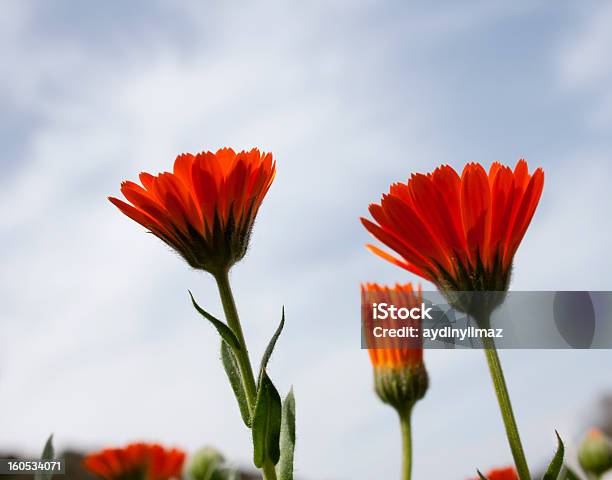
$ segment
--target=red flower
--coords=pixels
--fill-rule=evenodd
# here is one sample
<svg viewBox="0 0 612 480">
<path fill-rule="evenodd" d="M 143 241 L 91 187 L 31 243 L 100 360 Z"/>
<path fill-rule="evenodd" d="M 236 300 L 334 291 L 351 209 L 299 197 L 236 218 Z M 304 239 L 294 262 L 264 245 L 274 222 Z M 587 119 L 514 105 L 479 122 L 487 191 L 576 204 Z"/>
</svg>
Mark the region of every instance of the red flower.
<svg viewBox="0 0 612 480">
<path fill-rule="evenodd" d="M 488 480 L 519 480 L 518 474 L 514 468 L 510 467 L 495 469 L 490 471 L 485 475 Z M 477 478 L 473 480 L 478 480 Z"/>
<path fill-rule="evenodd" d="M 134 443 L 122 448 L 111 448 L 87 455 L 83 462 L 85 468 L 90 472 L 105 480 L 167 480 L 180 478 L 185 456 L 183 451 L 176 449 L 167 450 L 156 444 Z"/>
<path fill-rule="evenodd" d="M 256 214 L 275 176 L 275 164 L 270 153 L 260 153 L 257 149 L 235 153 L 231 148 L 223 148 L 214 153 L 182 154 L 175 159 L 173 173 L 162 173 L 156 176 L 145 173 L 139 174 L 142 186 L 130 181 L 122 182 L 121 192 L 131 204 L 110 196 L 110 201 L 129 217 L 145 227 L 182 255 L 192 267 L 218 273 L 228 269 L 245 255 Z"/>
<path fill-rule="evenodd" d="M 398 258 L 372 245 L 367 245 L 370 250 L 385 259 L 435 283 L 442 291 L 507 291 L 513 258 L 536 209 L 543 188 L 544 174 L 539 168 L 530 176 L 526 161 L 520 159 L 514 170 L 495 162 L 487 174 L 481 164 L 469 163 L 463 170 L 461 177 L 450 167 L 445 165 L 428 174 L 413 174 L 407 183 L 397 183 L 392 185 L 388 194 L 383 195 L 380 205 L 371 203 L 369 210 L 375 222 L 362 218 L 362 223 L 375 237 L 398 254 Z"/>
<path fill-rule="evenodd" d="M 415 291 L 412 284 L 398 285 L 392 288 L 372 283 L 368 283 L 361 286 L 362 304 L 362 313 L 366 342 L 374 373 L 375 390 L 382 401 L 391 405 L 402 412 L 424 396 L 428 387 L 428 376 L 423 363 L 422 339 L 420 335 L 411 338 L 385 337 L 377 337 L 372 334 L 373 326 L 380 326 L 384 328 L 397 328 L 398 325 L 389 321 L 374 319 L 372 310 L 373 304 L 385 303 L 400 308 L 420 308 L 422 300 L 422 295 L 420 291 Z M 420 331 L 421 325 L 420 320 L 408 319 L 402 321 L 402 326 L 412 327 Z"/>
<path fill-rule="evenodd" d="M 402 368 L 408 366 L 421 366 L 423 361 L 422 339 L 418 338 L 406 349 L 409 339 L 396 337 L 378 338 L 368 334 L 368 346 L 374 347 L 368 349 L 372 365 L 376 367 L 383 367 Z M 420 307 L 422 300 L 422 295 L 420 291 L 415 291 L 411 283 L 403 285 L 397 284 L 393 288 L 373 283 L 365 283 L 361 288 L 364 323 L 367 329 L 371 330 L 375 323 L 388 327 L 393 325 L 373 319 L 371 305 L 375 303 L 379 304 L 384 303 L 398 307 L 405 307 L 409 308 Z M 406 321 L 402 321 L 404 325 L 410 326 L 420 329 L 420 321 L 410 319 Z"/>
</svg>

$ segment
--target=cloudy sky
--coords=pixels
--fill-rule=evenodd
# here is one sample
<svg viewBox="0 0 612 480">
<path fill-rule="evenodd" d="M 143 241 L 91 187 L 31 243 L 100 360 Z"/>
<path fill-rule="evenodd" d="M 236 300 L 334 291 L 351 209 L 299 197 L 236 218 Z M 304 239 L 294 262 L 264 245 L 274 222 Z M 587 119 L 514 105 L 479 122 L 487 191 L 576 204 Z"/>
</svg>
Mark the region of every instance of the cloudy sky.
<svg viewBox="0 0 612 480">
<path fill-rule="evenodd" d="M 212 312 L 221 313 L 214 284 L 205 274 L 191 270 L 161 243 L 116 211 L 105 198 L 118 192 L 120 181 L 142 172 L 167 170 L 178 153 L 230 146 L 271 150 L 278 162 L 278 176 L 260 212 L 250 253 L 231 275 L 253 356 L 259 356 L 286 306 L 287 325 L 271 363 L 270 372 L 282 393 L 294 384 L 298 413 L 297 471 L 305 479 L 369 480 L 398 477 L 399 437 L 394 411 L 380 404 L 372 392 L 369 360 L 359 346 L 359 282 L 415 280 L 411 275 L 370 255 L 362 246 L 369 238 L 357 220 L 391 183 L 446 162 L 460 169 L 466 161 L 515 163 L 520 156 L 547 172 L 542 202 L 516 258 L 512 289 L 611 289 L 611 245 L 612 103 L 612 6 L 607 2 L 439 2 L 435 5 L 366 1 L 248 3 L 159 1 L 103 2 L 4 0 L 0 7 L 0 220 L 0 449 L 20 449 L 35 454 L 52 431 L 59 448 L 97 448 L 143 438 L 191 449 L 213 443 L 237 464 L 250 464 L 250 443 L 218 360 L 218 337 L 189 307 L 187 288 Z M 415 410 L 415 478 L 464 478 L 480 468 L 511 462 L 482 352 L 426 352 L 432 388 Z M 572 444 L 591 420 L 598 396 L 610 391 L 610 352 L 505 351 L 501 352 L 530 464 L 537 469 L 552 455 L 555 427 Z"/>
</svg>

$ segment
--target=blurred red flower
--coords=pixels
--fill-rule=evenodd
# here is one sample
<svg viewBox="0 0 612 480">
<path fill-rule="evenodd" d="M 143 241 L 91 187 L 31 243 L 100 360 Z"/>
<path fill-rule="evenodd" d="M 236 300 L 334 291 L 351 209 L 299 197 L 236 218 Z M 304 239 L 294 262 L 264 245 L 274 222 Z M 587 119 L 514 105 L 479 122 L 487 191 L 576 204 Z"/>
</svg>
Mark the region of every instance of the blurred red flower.
<svg viewBox="0 0 612 480">
<path fill-rule="evenodd" d="M 488 480 L 520 480 L 516 471 L 513 467 L 507 467 L 505 468 L 494 469 L 490 471 L 485 475 Z M 477 478 L 472 480 L 478 480 Z"/>
<path fill-rule="evenodd" d="M 466 165 L 460 177 L 452 167 L 444 165 L 427 174 L 413 174 L 407 183 L 397 183 L 392 185 L 388 194 L 383 195 L 380 204 L 370 204 L 369 211 L 375 222 L 362 218 L 362 223 L 371 234 L 398 254 L 400 259 L 372 245 L 367 245 L 370 250 L 385 259 L 436 284 L 442 291 L 472 291 L 476 290 L 505 291 L 508 286 L 513 257 L 535 212 L 543 189 L 544 172 L 539 168 L 530 176 L 526 161 L 520 159 L 514 170 L 495 161 L 487 174 L 481 164 L 471 163 Z"/>
<path fill-rule="evenodd" d="M 168 450 L 157 444 L 134 443 L 122 448 L 111 448 L 87 455 L 83 461 L 84 467 L 90 472 L 105 480 L 168 480 L 180 478 L 185 457 L 185 453 L 177 449 Z"/>
<path fill-rule="evenodd" d="M 123 181 L 121 191 L 130 204 L 113 197 L 108 197 L 124 214 L 145 227 L 178 252 L 193 267 L 215 273 L 227 270 L 245 255 L 256 214 L 275 176 L 275 164 L 270 153 L 261 153 L 256 149 L 237 153 L 230 148 L 223 148 L 214 153 L 208 151 L 193 155 L 188 153 L 180 155 L 175 159 L 173 173 L 164 172 L 156 176 L 142 172 L 139 177 L 142 186 L 130 181 Z"/>
</svg>

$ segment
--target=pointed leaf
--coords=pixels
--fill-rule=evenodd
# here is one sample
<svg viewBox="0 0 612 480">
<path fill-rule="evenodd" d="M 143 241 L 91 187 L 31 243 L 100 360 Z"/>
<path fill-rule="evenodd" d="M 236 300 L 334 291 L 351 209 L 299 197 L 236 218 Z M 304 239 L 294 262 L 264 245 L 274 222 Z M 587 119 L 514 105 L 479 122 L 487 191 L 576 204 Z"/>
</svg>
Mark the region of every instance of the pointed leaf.
<svg viewBox="0 0 612 480">
<path fill-rule="evenodd" d="M 270 341 L 264 353 L 261 361 L 259 378 L 267 367 L 267 365 L 272 354 L 276 343 L 283 329 L 285 321 L 284 306 L 282 312 L 282 316 L 281 321 Z"/>
<path fill-rule="evenodd" d="M 542 480 L 557 480 L 560 472 L 563 465 L 564 449 L 564 445 L 557 431 L 555 431 L 556 437 L 557 435 L 558 445 L 557 450 Z"/>
<path fill-rule="evenodd" d="M 261 468 L 266 461 L 271 461 L 274 465 L 278 462 L 280 455 L 279 441 L 281 425 L 282 409 L 280 395 L 264 370 L 261 375 L 260 383 L 252 422 L 252 431 L 254 450 L 254 463 L 256 467 Z"/>
<path fill-rule="evenodd" d="M 195 300 L 191 292 L 189 291 L 192 303 L 195 309 L 205 318 L 210 321 L 217 330 L 220 335 L 228 344 L 235 351 L 240 351 L 241 347 L 239 342 L 237 338 L 230 328 L 224 323 L 219 320 L 212 315 L 207 312 L 198 305 Z"/>
<path fill-rule="evenodd" d="M 485 477 L 478 469 L 477 472 L 479 476 L 480 480 L 488 480 L 487 477 Z"/>
<path fill-rule="evenodd" d="M 43 461 L 51 461 L 54 459 L 53 434 L 51 434 L 48 438 L 42 452 L 41 459 Z M 34 476 L 35 480 L 47 480 L 52 479 L 53 473 L 49 471 L 37 471 Z"/>
<path fill-rule="evenodd" d="M 242 418 L 247 427 L 251 428 L 251 418 L 246 394 L 237 360 L 233 352 L 226 342 L 222 339 L 221 344 L 221 354 L 222 362 L 238 404 Z"/>
<path fill-rule="evenodd" d="M 293 470 L 295 439 L 295 400 L 292 387 L 282 404 L 282 416 L 280 438 L 280 458 L 278 468 L 279 480 L 293 480 Z"/>
</svg>

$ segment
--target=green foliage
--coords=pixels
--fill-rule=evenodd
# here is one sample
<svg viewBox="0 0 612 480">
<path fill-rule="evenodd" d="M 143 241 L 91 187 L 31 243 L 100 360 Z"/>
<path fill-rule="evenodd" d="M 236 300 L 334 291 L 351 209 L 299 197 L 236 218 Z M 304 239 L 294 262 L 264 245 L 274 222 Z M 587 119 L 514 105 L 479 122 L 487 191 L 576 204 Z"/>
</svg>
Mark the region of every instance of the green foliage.
<svg viewBox="0 0 612 480">
<path fill-rule="evenodd" d="M 270 340 L 261 360 L 259 378 L 261 379 L 262 374 L 265 370 L 275 347 L 277 341 L 283 329 L 285 321 L 284 307 L 283 306 L 281 321 L 275 332 Z"/>
<path fill-rule="evenodd" d="M 51 461 L 54 459 L 53 434 L 51 434 L 48 438 L 42 452 L 41 457 L 41 461 Z M 34 478 L 36 480 L 50 480 L 54 474 L 49 471 L 36 471 Z"/>
<path fill-rule="evenodd" d="M 275 465 L 279 461 L 280 453 L 279 443 L 281 426 L 282 410 L 281 400 L 277 390 L 269 378 L 265 370 L 261 372 L 257 395 L 257 398 L 252 421 L 252 434 L 254 449 L 254 463 L 259 469 L 263 466 L 265 462 L 269 460 Z"/>
<path fill-rule="evenodd" d="M 223 365 L 231 385 L 232 389 L 237 400 L 241 415 L 244 422 L 247 427 L 251 428 L 251 416 L 245 389 L 238 364 L 236 357 L 226 341 L 222 340 L 221 343 L 221 357 Z"/>
<path fill-rule="evenodd" d="M 292 388 L 282 403 L 282 415 L 280 437 L 280 458 L 278 468 L 279 480 L 293 480 L 293 471 L 295 440 L 295 400 Z"/>
<path fill-rule="evenodd" d="M 197 304 L 191 292 L 189 291 L 192 303 L 195 309 L 215 327 L 223 340 L 225 340 L 232 349 L 237 352 L 241 350 L 241 345 L 237 338 L 230 328 L 224 323 L 219 320 L 215 317 L 207 312 Z"/>
<path fill-rule="evenodd" d="M 557 480 L 561 471 L 563 465 L 564 451 L 564 445 L 557 431 L 555 431 L 557 438 L 558 443 L 557 450 L 542 480 Z"/>
</svg>

